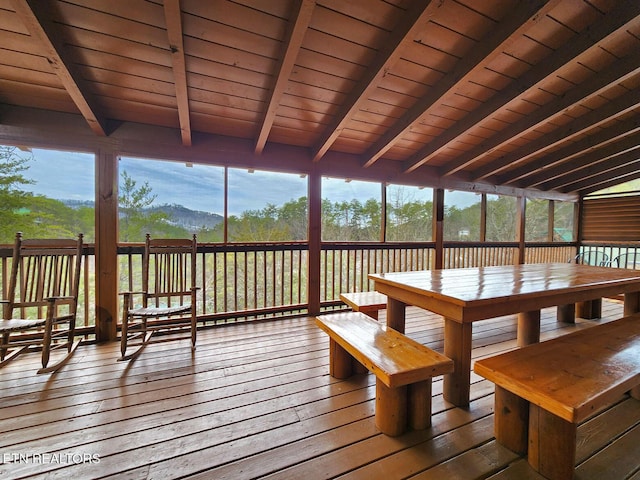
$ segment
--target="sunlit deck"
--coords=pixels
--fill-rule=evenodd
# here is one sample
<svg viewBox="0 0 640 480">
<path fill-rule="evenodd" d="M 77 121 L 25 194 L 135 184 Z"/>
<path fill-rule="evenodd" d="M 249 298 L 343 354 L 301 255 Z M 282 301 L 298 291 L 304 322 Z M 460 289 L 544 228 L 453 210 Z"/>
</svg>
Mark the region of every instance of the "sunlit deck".
<svg viewBox="0 0 640 480">
<path fill-rule="evenodd" d="M 201 331 L 193 357 L 187 340 L 152 344 L 134 363 L 116 362 L 119 344 L 82 345 L 69 364 L 55 375 L 35 375 L 39 356 L 25 356 L 4 369 L 0 378 L 1 478 L 43 477 L 52 478 L 228 478 L 233 479 L 266 477 L 300 479 L 347 477 L 351 478 L 516 479 L 538 478 L 525 461 L 496 444 L 493 437 L 493 384 L 472 374 L 471 404 L 468 409 L 452 408 L 443 401 L 441 377 L 434 380 L 433 427 L 394 438 L 379 434 L 374 425 L 375 376 L 366 375 L 339 382 L 328 375 L 328 340 L 308 316 L 280 321 L 227 325 Z M 640 479 L 640 402 L 624 397 L 619 403 L 579 426 L 577 479 Z M 515 347 L 516 318 L 510 316 L 474 324 L 474 359 Z M 411 307 L 408 312 L 407 335 L 441 352 L 443 329 L 441 318 Z M 573 325 L 556 323 L 554 308 L 542 311 L 542 340 L 598 323 L 580 319 Z M 622 303 L 606 300 L 603 305 L 603 323 L 622 316 Z"/>
</svg>

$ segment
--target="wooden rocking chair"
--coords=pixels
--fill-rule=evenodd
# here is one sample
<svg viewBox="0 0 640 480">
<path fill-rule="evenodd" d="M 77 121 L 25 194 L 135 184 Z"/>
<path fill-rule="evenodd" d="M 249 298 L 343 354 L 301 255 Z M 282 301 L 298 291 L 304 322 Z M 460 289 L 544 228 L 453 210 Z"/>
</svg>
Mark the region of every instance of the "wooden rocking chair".
<svg viewBox="0 0 640 480">
<path fill-rule="evenodd" d="M 2 338 L 0 345 L 0 366 L 3 366 L 26 350 L 37 348 L 42 350 L 42 367 L 37 373 L 46 373 L 56 371 L 68 361 L 80 343 L 74 337 L 79 284 L 83 249 L 83 237 L 81 233 L 77 240 L 55 239 L 22 239 L 22 234 L 18 233 L 15 240 L 7 298 L 1 301 L 4 315 L 0 321 L 0 331 Z M 51 351 L 66 348 L 66 354 L 54 364 L 49 365 Z"/>
<path fill-rule="evenodd" d="M 154 332 L 174 328 L 184 328 L 188 322 L 190 328 L 192 349 L 195 348 L 197 327 L 196 322 L 196 294 L 199 289 L 196 285 L 196 262 L 197 244 L 195 235 L 190 239 L 152 239 L 147 233 L 142 264 L 142 292 L 121 292 L 124 298 L 123 307 L 120 361 L 132 359 L 139 355 L 145 346 L 149 343 Z M 141 296 L 141 306 L 134 306 L 133 299 L 135 295 Z M 148 324 L 148 319 L 159 319 L 153 326 Z M 135 349 L 127 354 L 128 348 Z"/>
</svg>

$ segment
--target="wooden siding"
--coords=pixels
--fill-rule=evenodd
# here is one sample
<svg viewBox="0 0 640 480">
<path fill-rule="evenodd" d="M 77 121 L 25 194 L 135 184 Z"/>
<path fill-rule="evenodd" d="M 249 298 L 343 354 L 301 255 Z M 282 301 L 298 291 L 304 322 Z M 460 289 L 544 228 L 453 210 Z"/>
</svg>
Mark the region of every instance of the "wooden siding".
<svg viewBox="0 0 640 480">
<path fill-rule="evenodd" d="M 640 197 L 636 194 L 628 196 L 593 198 L 585 199 L 583 203 L 582 216 L 582 236 L 584 241 L 606 241 L 611 243 L 620 242 L 637 242 L 640 238 Z"/>
</svg>

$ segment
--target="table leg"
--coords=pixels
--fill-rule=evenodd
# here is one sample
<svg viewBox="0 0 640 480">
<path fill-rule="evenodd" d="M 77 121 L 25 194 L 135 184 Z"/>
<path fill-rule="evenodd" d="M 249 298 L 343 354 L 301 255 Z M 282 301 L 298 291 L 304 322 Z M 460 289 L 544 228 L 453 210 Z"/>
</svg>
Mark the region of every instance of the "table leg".
<svg viewBox="0 0 640 480">
<path fill-rule="evenodd" d="M 567 323 L 575 323 L 576 309 L 575 304 L 568 304 L 564 305 L 559 305 L 557 308 L 557 321 Z"/>
<path fill-rule="evenodd" d="M 470 398 L 470 381 L 471 359 L 472 337 L 472 323 L 461 323 L 444 317 L 444 355 L 452 359 L 454 363 L 454 372 L 450 374 L 444 375 L 443 390 L 443 396 L 445 400 L 457 406 L 468 406 Z"/>
<path fill-rule="evenodd" d="M 602 317 L 602 298 L 588 301 L 580 302 L 576 304 L 576 315 L 581 318 L 588 319 L 597 319 Z"/>
<path fill-rule="evenodd" d="M 387 302 L 387 326 L 403 334 L 405 330 L 405 318 L 406 304 L 398 300 L 388 297 Z"/>
<path fill-rule="evenodd" d="M 536 311 L 522 312 L 518 314 L 517 339 L 517 345 L 520 347 L 534 343 L 538 343 L 540 338 L 540 310 L 534 310 Z"/>
<path fill-rule="evenodd" d="M 640 292 L 630 292 L 624 294 L 624 314 L 625 316 L 640 312 Z"/>
</svg>

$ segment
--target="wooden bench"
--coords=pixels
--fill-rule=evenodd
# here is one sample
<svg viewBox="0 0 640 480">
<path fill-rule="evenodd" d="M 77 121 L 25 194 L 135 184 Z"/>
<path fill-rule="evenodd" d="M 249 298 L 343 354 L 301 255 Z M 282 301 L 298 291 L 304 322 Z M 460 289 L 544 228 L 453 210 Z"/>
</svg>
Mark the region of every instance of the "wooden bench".
<svg viewBox="0 0 640 480">
<path fill-rule="evenodd" d="M 379 310 L 387 308 L 387 296 L 375 291 L 368 291 L 366 292 L 362 292 L 340 293 L 340 300 L 350 307 L 351 307 L 353 311 L 358 311 L 364 313 L 377 320 Z"/>
<path fill-rule="evenodd" d="M 475 362 L 474 371 L 496 384 L 495 401 L 495 436 L 497 441 L 521 455 L 527 454 L 530 465 L 543 476 L 552 479 L 569 479 L 573 477 L 576 447 L 577 425 L 602 408 L 614 402 L 628 392 L 635 398 L 640 397 L 640 313 L 616 321 L 591 327 L 577 332 Z"/>
<path fill-rule="evenodd" d="M 427 428 L 431 423 L 431 381 L 432 377 L 453 372 L 453 361 L 442 355 L 392 329 L 387 328 L 362 312 L 348 312 L 323 315 L 316 318 L 316 324 L 330 336 L 330 374 L 337 378 L 347 378 L 352 375 L 354 361 L 359 362 L 376 375 L 376 410 L 375 417 L 376 425 L 385 435 L 396 436 L 402 434 L 408 426 L 417 430 Z"/>
</svg>

